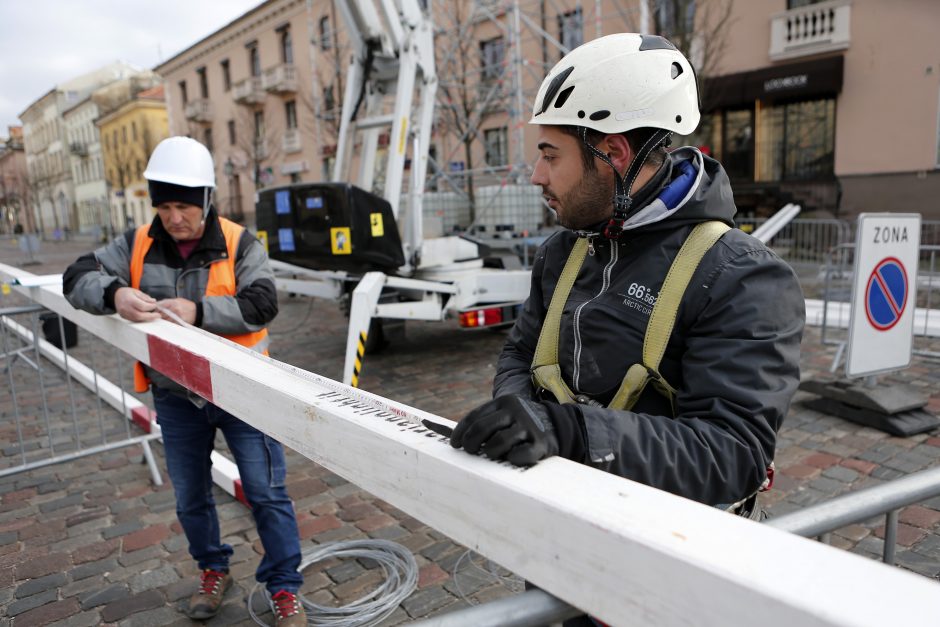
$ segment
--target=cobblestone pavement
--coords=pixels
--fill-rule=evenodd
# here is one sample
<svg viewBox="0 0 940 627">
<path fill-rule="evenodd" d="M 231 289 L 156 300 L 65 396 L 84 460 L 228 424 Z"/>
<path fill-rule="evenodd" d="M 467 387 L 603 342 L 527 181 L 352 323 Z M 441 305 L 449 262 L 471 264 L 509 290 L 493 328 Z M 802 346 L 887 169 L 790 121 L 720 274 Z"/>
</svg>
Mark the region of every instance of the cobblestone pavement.
<svg viewBox="0 0 940 627">
<path fill-rule="evenodd" d="M 175 517 L 171 486 L 153 487 L 137 446 L 0 478 L 0 625 L 191 625 L 177 610 L 193 590 L 196 571 Z M 466 550 L 434 530 L 299 455 L 290 452 L 288 489 L 294 500 L 304 549 L 335 540 L 372 537 L 398 541 L 415 553 L 420 569 L 418 588 L 384 624 L 393 625 L 463 606 L 463 597 L 486 601 L 518 592 L 518 581 L 497 578 L 465 558 Z M 901 439 L 807 409 L 799 392 L 779 438 L 776 485 L 764 500 L 772 516 L 936 465 L 940 455 L 940 432 Z M 506 335 L 502 332 L 457 330 L 454 324 L 409 322 L 406 335 L 382 353 L 366 356 L 361 377 L 362 388 L 456 420 L 488 397 L 497 354 Z M 285 296 L 272 330 L 274 357 L 333 378 L 340 378 L 345 340 L 345 322 L 334 303 Z M 0 387 L 0 469 L 19 464 L 22 455 L 48 454 L 40 389 L 34 369 L 18 359 Z M 66 449 L 72 430 L 91 441 L 106 430 L 109 438 L 121 438 L 127 428 L 116 412 L 104 408 L 99 419 L 96 398 L 79 385 L 68 389 L 60 370 L 44 362 L 43 389 L 53 425 L 53 444 Z M 228 594 L 221 613 L 209 625 L 251 625 L 245 602 L 261 550 L 249 510 L 217 488 L 216 493 L 224 538 L 236 548 L 231 567 L 238 584 Z M 901 511 L 896 560 L 901 566 L 934 579 L 940 574 L 940 497 Z M 381 581 L 381 570 L 366 560 L 328 561 L 309 566 L 303 591 L 309 600 L 325 605 L 349 603 Z M 883 548 L 883 516 L 833 533 L 832 544 L 878 559 Z M 882 380 L 912 384 L 931 396 L 928 409 L 940 414 L 940 372 L 935 363 L 916 357 L 911 368 Z M 80 331 L 79 344 L 69 353 L 114 381 L 120 376 L 114 349 Z M 91 245 L 90 241 L 44 243 L 40 264 L 25 267 L 36 274 L 58 272 Z M 809 329 L 803 345 L 804 378 L 828 372 L 835 348 L 820 344 L 818 329 Z M 0 239 L 0 262 L 14 265 L 23 262 L 12 241 Z M 16 432 L 11 389 L 15 390 L 21 432 Z M 15 295 L 0 298 L 0 307 L 18 302 Z M 162 444 L 152 447 L 163 470 Z M 121 364 L 129 382 L 129 363 Z M 14 443 L 23 438 L 25 452 Z"/>
</svg>

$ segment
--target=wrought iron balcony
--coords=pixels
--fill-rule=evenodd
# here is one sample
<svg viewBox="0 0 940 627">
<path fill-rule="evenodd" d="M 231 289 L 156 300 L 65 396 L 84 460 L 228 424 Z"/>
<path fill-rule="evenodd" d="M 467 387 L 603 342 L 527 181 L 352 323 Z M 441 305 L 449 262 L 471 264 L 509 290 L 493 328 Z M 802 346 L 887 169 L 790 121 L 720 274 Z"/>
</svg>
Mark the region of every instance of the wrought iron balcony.
<svg viewBox="0 0 940 627">
<path fill-rule="evenodd" d="M 88 148 L 86 143 L 82 142 L 71 142 L 69 147 L 71 154 L 81 157 L 86 157 L 88 154 Z"/>
<path fill-rule="evenodd" d="M 774 15 L 771 19 L 771 41 L 769 55 L 772 60 L 786 59 L 845 49 L 850 46 L 850 20 L 851 0 L 832 0 L 827 2 L 805 6 Z"/>
<path fill-rule="evenodd" d="M 264 71 L 262 81 L 263 90 L 274 93 L 293 93 L 297 91 L 297 84 L 295 68 L 292 64 L 282 64 Z"/>
</svg>

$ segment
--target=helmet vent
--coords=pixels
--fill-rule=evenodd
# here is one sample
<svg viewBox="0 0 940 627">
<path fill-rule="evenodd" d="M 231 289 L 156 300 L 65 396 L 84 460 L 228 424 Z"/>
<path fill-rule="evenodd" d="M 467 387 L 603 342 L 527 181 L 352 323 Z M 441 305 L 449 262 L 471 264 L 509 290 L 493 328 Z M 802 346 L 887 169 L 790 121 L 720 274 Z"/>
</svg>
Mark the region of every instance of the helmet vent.
<svg viewBox="0 0 940 627">
<path fill-rule="evenodd" d="M 584 111 L 583 110 L 579 110 L 581 111 L 578 111 L 578 117 L 583 119 L 585 116 L 586 115 Z"/>
<path fill-rule="evenodd" d="M 683 70 L 681 66 L 678 62 L 673 62 L 671 66 L 671 79 L 675 79 L 683 73 Z"/>
<path fill-rule="evenodd" d="M 557 108 L 561 108 L 574 90 L 574 86 L 572 85 L 561 92 L 555 102 L 554 107 Z"/>
<path fill-rule="evenodd" d="M 591 121 L 599 121 L 605 119 L 610 116 L 610 111 L 606 110 L 600 110 L 593 113 L 589 116 Z"/>
<path fill-rule="evenodd" d="M 547 89 L 540 109 L 539 114 L 544 113 L 549 107 L 564 82 L 574 69 L 573 65 L 560 73 L 552 80 Z"/>
<path fill-rule="evenodd" d="M 675 119 L 676 121 L 676 123 L 681 123 L 682 117 L 681 115 L 676 115 Z"/>
</svg>

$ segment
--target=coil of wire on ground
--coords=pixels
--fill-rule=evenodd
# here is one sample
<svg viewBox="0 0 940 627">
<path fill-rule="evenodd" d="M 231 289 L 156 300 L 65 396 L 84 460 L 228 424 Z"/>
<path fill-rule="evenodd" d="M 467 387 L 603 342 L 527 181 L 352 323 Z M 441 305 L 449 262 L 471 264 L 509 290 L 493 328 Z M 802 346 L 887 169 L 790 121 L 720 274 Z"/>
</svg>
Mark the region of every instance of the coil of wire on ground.
<svg viewBox="0 0 940 627">
<path fill-rule="evenodd" d="M 315 604 L 298 594 L 307 614 L 308 624 L 317 627 L 364 627 L 377 624 L 390 615 L 417 587 L 418 567 L 413 554 L 405 547 L 397 543 L 380 539 L 352 540 L 325 544 L 303 551 L 299 571 L 303 571 L 315 563 L 332 558 L 370 559 L 376 562 L 384 571 L 384 581 L 372 591 L 342 607 L 332 607 Z M 249 613 L 256 624 L 267 625 L 254 611 L 254 595 L 261 590 L 270 607 L 271 601 L 268 592 L 257 583 L 252 589 L 247 600 Z"/>
</svg>

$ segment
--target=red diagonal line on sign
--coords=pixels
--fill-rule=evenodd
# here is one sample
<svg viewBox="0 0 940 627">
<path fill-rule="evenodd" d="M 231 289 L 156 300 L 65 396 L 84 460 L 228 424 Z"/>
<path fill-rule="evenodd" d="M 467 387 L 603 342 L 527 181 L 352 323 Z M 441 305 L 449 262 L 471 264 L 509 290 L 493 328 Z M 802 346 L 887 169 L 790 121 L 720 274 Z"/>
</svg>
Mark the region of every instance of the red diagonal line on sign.
<svg viewBox="0 0 940 627">
<path fill-rule="evenodd" d="M 885 295 L 887 301 L 898 318 L 900 318 L 901 314 L 900 308 L 894 298 L 894 294 L 890 291 L 881 274 L 880 268 L 874 275 L 875 278 Z"/>
</svg>

